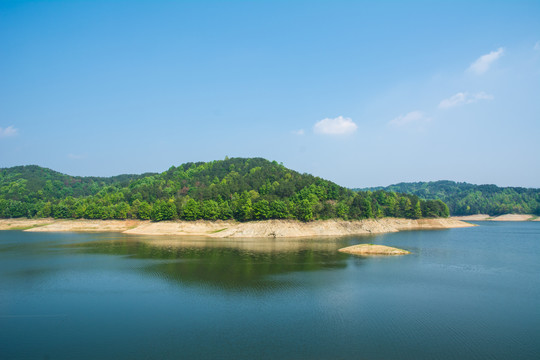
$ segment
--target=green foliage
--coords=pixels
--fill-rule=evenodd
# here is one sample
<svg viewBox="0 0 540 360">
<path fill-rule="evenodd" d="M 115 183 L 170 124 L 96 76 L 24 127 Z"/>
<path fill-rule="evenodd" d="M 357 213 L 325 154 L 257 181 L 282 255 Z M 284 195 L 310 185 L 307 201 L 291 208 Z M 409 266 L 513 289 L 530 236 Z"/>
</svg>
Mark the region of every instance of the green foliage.
<svg viewBox="0 0 540 360">
<path fill-rule="evenodd" d="M 422 216 L 422 212 L 421 208 L 420 201 L 417 201 L 414 206 L 412 217 L 412 218 L 417 219 L 421 218 Z"/>
<path fill-rule="evenodd" d="M 307 199 L 303 199 L 298 202 L 295 207 L 296 212 L 295 210 L 296 217 L 298 220 L 305 221 L 309 221 L 313 219 L 313 215 L 312 204 Z"/>
<path fill-rule="evenodd" d="M 270 217 L 274 219 L 286 219 L 290 217 L 290 214 L 288 206 L 286 202 L 282 200 L 274 200 L 270 205 Z"/>
<path fill-rule="evenodd" d="M 212 200 L 204 200 L 201 207 L 202 209 L 202 218 L 209 220 L 215 220 L 219 218 L 220 214 L 220 210 L 219 205 L 216 201 Z"/>
<path fill-rule="evenodd" d="M 147 220 L 151 219 L 152 212 L 153 210 L 152 206 L 145 201 L 141 201 L 137 198 L 133 201 L 132 206 L 131 213 L 133 218 L 144 219 L 142 220 Z"/>
<path fill-rule="evenodd" d="M 186 220 L 195 220 L 200 218 L 201 216 L 201 212 L 199 203 L 193 199 L 188 199 L 182 210 L 182 218 Z"/>
<path fill-rule="evenodd" d="M 263 220 L 267 219 L 271 217 L 271 213 L 269 203 L 267 200 L 260 200 L 253 205 L 253 214 L 255 219 L 259 220 Z"/>
<path fill-rule="evenodd" d="M 350 209 L 348 205 L 343 202 L 339 202 L 336 208 L 336 212 L 337 216 L 345 220 L 347 220 L 349 216 L 349 211 Z"/>
<path fill-rule="evenodd" d="M 415 196 L 382 191 L 368 192 L 355 192 L 309 174 L 302 174 L 286 168 L 281 164 L 258 158 L 227 158 L 221 161 L 186 163 L 159 174 L 122 175 L 109 178 L 87 177 L 73 177 L 35 166 L 22 166 L 0 170 L 0 217 L 40 217 L 106 219 L 127 219 L 131 218 L 157 221 L 177 219 L 191 220 L 204 219 L 210 220 L 231 219 L 242 221 L 273 219 L 298 219 L 304 221 L 335 218 L 358 219 L 388 216 L 417 218 L 448 215 L 445 205 L 434 200 L 424 201 Z"/>
<path fill-rule="evenodd" d="M 372 218 L 373 216 L 372 205 L 369 197 L 364 194 L 359 194 L 354 197 L 350 208 L 348 212 L 353 218 Z M 346 209 L 340 208 L 340 213 L 347 213 Z"/>
<path fill-rule="evenodd" d="M 448 205 L 449 213 L 453 215 L 463 215 L 486 214 L 493 216 L 510 213 L 531 214 L 540 215 L 540 189 L 535 189 L 515 187 L 499 187 L 495 185 L 476 185 L 465 183 L 458 183 L 451 181 L 437 181 L 433 182 L 402 183 L 382 188 L 370 189 L 377 190 L 394 191 L 413 195 L 426 200 L 440 200 Z M 425 216 L 441 216 L 433 214 L 448 213 L 442 205 L 433 203 L 424 203 L 420 205 Z"/>
<path fill-rule="evenodd" d="M 151 219 L 154 221 L 171 220 L 176 217 L 176 208 L 175 204 L 171 201 L 157 200 L 153 207 L 151 215 Z"/>
<path fill-rule="evenodd" d="M 233 218 L 233 214 L 232 210 L 229 205 L 229 202 L 223 201 L 219 203 L 219 218 L 222 220 L 232 219 Z"/>
</svg>

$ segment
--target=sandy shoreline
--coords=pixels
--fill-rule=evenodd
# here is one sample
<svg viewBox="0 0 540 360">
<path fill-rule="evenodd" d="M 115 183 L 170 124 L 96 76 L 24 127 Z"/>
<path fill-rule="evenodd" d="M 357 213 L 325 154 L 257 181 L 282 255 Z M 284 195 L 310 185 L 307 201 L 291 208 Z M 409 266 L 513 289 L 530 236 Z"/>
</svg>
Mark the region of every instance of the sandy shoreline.
<svg viewBox="0 0 540 360">
<path fill-rule="evenodd" d="M 387 233 L 408 230 L 445 229 L 452 228 L 475 226 L 459 220 L 449 218 L 443 219 L 415 219 L 384 218 L 382 219 L 369 219 L 358 221 L 332 220 L 323 220 L 304 223 L 296 220 L 277 220 L 255 221 L 242 223 L 234 221 L 172 221 L 154 222 L 138 220 L 86 220 L 82 219 L 72 220 L 40 219 L 0 219 L 0 230 L 22 230 L 32 232 L 118 232 L 127 234 L 146 235 L 191 236 L 202 236 L 216 238 L 265 238 L 269 237 L 280 238 L 344 236 L 351 235 Z"/>
<path fill-rule="evenodd" d="M 478 215 L 460 216 L 450 217 L 453 219 L 464 221 L 540 221 L 540 217 L 528 214 L 508 214 L 497 216 L 492 217 L 486 214 L 476 214 Z"/>
</svg>

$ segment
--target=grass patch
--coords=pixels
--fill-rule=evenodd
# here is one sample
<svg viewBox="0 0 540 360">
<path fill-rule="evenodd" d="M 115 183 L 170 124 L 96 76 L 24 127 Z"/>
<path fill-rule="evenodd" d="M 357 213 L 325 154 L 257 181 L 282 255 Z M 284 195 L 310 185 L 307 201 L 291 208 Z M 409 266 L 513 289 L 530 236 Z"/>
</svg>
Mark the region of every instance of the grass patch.
<svg viewBox="0 0 540 360">
<path fill-rule="evenodd" d="M 214 231 L 208 232 L 212 234 L 221 232 L 228 229 L 229 228 L 222 228 L 224 229 L 219 229 Z"/>
<path fill-rule="evenodd" d="M 25 230 L 30 229 L 36 227 L 34 226 L 14 226 L 16 227 L 11 227 L 7 230 Z"/>
<path fill-rule="evenodd" d="M 20 230 L 22 231 L 30 229 L 44 226 L 49 225 L 50 225 L 50 223 L 46 223 L 44 224 L 38 224 L 23 226 L 18 226 L 10 227 L 9 230 Z M 9 223 L 8 225 L 10 225 Z"/>
</svg>

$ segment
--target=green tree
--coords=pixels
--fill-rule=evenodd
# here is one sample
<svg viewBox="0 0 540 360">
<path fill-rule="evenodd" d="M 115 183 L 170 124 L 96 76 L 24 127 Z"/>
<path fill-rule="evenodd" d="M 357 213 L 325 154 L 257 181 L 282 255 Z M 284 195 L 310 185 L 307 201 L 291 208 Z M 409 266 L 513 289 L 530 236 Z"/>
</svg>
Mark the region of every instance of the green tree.
<svg viewBox="0 0 540 360">
<path fill-rule="evenodd" d="M 230 207 L 228 202 L 226 201 L 221 201 L 219 204 L 219 219 L 225 220 L 234 218 L 233 217 L 233 213 L 231 208 Z"/>
<path fill-rule="evenodd" d="M 123 201 L 116 205 L 114 209 L 114 218 L 117 219 L 127 219 L 128 215 L 129 210 L 130 212 L 130 205 Z"/>
<path fill-rule="evenodd" d="M 183 208 L 182 207 L 183 218 L 187 220 L 196 220 L 200 218 L 201 214 L 199 203 L 193 199 L 189 198 L 187 201 Z"/>
<path fill-rule="evenodd" d="M 145 201 L 142 201 L 139 206 L 137 212 L 137 216 L 139 219 L 146 220 L 150 220 L 152 214 L 153 208 L 150 204 Z"/>
<path fill-rule="evenodd" d="M 43 206 L 38 212 L 37 215 L 37 217 L 50 217 L 52 214 L 52 205 L 50 201 L 47 201 Z"/>
<path fill-rule="evenodd" d="M 202 204 L 202 216 L 204 219 L 213 220 L 217 220 L 220 215 L 220 210 L 219 205 L 216 201 L 212 200 L 204 200 Z"/>
<path fill-rule="evenodd" d="M 308 199 L 304 199 L 299 201 L 296 205 L 296 217 L 297 219 L 305 222 L 309 221 L 313 219 L 313 214 L 311 204 Z"/>
<path fill-rule="evenodd" d="M 271 202 L 270 207 L 270 217 L 274 219 L 285 219 L 289 218 L 290 215 L 289 210 L 287 205 L 284 201 L 280 200 L 275 200 Z"/>
<path fill-rule="evenodd" d="M 339 202 L 337 205 L 336 210 L 336 214 L 341 218 L 345 220 L 349 219 L 348 218 L 349 210 L 349 206 L 343 202 Z"/>
<path fill-rule="evenodd" d="M 151 217 L 153 221 L 172 220 L 176 215 L 176 209 L 175 204 L 171 201 L 158 200 L 154 205 Z"/>
<path fill-rule="evenodd" d="M 422 211 L 420 203 L 420 201 L 417 201 L 414 206 L 413 215 L 412 217 L 415 219 L 419 219 L 422 218 Z"/>
<path fill-rule="evenodd" d="M 269 202 L 266 200 L 260 200 L 253 204 L 253 214 L 255 219 L 260 220 L 268 219 L 269 218 L 271 213 L 270 208 Z"/>
</svg>

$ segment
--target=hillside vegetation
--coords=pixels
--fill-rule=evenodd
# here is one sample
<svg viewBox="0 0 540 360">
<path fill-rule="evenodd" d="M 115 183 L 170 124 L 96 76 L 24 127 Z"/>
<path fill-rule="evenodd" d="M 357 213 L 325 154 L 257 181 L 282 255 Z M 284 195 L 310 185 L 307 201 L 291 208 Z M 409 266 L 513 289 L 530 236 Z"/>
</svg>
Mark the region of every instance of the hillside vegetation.
<svg viewBox="0 0 540 360">
<path fill-rule="evenodd" d="M 241 221 L 272 219 L 296 219 L 304 221 L 335 218 L 350 219 L 359 219 L 394 216 L 408 218 L 437 217 L 447 217 L 449 213 L 447 205 L 438 200 L 421 200 L 415 195 L 404 195 L 380 190 L 372 192 L 355 192 L 323 179 L 291 170 L 278 163 L 259 158 L 228 158 L 221 161 L 186 163 L 158 174 L 124 175 L 107 178 L 70 176 L 36 166 L 20 166 L 0 170 L 0 217 L 39 217 L 105 219 L 150 219 L 155 221 L 176 219 L 193 220 L 235 219 Z"/>
<path fill-rule="evenodd" d="M 517 187 L 499 187 L 495 185 L 475 185 L 467 183 L 461 183 L 450 181 L 438 181 L 434 182 L 425 182 L 401 183 L 385 187 L 372 188 L 363 190 L 380 190 L 400 192 L 415 195 L 423 199 L 438 199 L 444 202 L 448 205 L 451 215 L 463 215 L 486 214 L 493 216 L 512 213 L 525 214 L 533 214 L 540 215 L 540 189 L 525 188 Z"/>
</svg>

